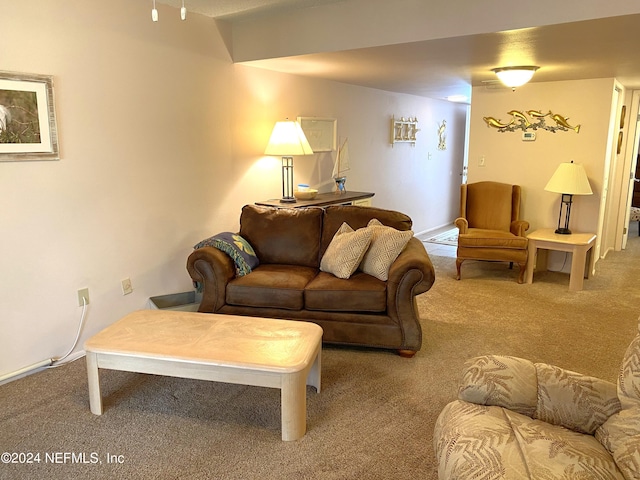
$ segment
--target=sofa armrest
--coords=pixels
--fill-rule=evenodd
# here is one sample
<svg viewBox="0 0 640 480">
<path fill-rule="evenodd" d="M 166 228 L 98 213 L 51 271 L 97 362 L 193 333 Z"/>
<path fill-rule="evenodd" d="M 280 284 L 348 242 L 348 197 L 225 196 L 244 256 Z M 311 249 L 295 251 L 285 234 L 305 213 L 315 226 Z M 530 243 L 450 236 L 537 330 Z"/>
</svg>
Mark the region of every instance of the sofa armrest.
<svg viewBox="0 0 640 480">
<path fill-rule="evenodd" d="M 408 272 L 412 270 L 416 270 L 418 274 L 415 281 L 412 286 L 413 294 L 416 295 L 428 291 L 435 281 L 435 271 L 429 256 L 422 242 L 413 236 L 409 241 L 406 246 L 391 266 L 389 270 L 388 285 L 392 285 L 393 289 L 397 289 L 403 282 Z"/>
<path fill-rule="evenodd" d="M 616 386 L 612 383 L 553 366 L 508 356 L 483 356 L 472 359 L 465 363 L 459 394 L 460 399 L 476 404 L 500 406 L 527 416 L 583 433 L 591 434 L 612 415 L 621 409 L 616 392 Z"/>
<path fill-rule="evenodd" d="M 422 242 L 413 237 L 391 266 L 387 283 L 387 313 L 394 322 L 401 327 L 403 335 L 403 345 L 402 350 L 417 352 L 422 345 L 422 336 L 415 296 L 429 290 L 435 281 L 435 271 L 430 259 Z"/>
<path fill-rule="evenodd" d="M 468 229 L 468 222 L 466 218 L 462 217 L 458 217 L 454 222 L 454 224 L 459 230 L 459 234 L 463 234 L 467 233 Z"/>
<path fill-rule="evenodd" d="M 199 308 L 199 312 L 214 313 L 220 309 L 225 303 L 226 287 L 227 283 L 235 277 L 235 266 L 232 259 L 226 254 L 220 250 L 213 247 L 203 247 L 193 251 L 188 258 L 187 263 L 187 269 L 193 281 L 200 282 L 203 286 L 203 294 L 202 301 Z"/>
<path fill-rule="evenodd" d="M 514 357 L 488 355 L 474 358 L 465 362 L 461 381 L 458 392 L 458 399 L 481 405 L 493 405 L 503 407 L 530 417 L 535 415 L 537 403 L 537 385 L 535 365 L 530 361 Z"/>
</svg>

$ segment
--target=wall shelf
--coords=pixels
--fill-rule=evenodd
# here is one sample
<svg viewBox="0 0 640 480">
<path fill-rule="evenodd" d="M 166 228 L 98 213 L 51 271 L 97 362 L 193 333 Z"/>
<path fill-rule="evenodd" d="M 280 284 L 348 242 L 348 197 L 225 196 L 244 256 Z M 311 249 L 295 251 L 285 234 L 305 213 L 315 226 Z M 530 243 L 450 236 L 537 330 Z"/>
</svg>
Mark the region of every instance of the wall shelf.
<svg viewBox="0 0 640 480">
<path fill-rule="evenodd" d="M 416 135 L 419 130 L 417 127 L 418 120 L 414 117 L 405 118 L 404 116 L 397 119 L 392 115 L 391 122 L 391 143 L 392 147 L 396 143 L 409 143 L 413 146 L 415 146 L 416 139 Z"/>
</svg>

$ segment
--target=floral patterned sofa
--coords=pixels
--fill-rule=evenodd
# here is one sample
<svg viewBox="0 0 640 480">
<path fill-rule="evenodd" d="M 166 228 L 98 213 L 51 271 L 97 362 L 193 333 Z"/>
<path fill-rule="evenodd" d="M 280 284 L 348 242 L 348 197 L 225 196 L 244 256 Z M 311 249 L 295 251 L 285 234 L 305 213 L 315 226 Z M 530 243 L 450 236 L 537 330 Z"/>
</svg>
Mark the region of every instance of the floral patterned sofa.
<svg viewBox="0 0 640 480">
<path fill-rule="evenodd" d="M 640 333 L 629 346 L 624 357 L 617 385 L 546 364 L 536 364 L 516 357 L 484 356 L 466 362 L 458 398 L 444 408 L 436 422 L 434 442 L 438 464 L 438 472 L 440 480 L 469 479 L 618 479 L 625 480 L 640 479 Z"/>
</svg>

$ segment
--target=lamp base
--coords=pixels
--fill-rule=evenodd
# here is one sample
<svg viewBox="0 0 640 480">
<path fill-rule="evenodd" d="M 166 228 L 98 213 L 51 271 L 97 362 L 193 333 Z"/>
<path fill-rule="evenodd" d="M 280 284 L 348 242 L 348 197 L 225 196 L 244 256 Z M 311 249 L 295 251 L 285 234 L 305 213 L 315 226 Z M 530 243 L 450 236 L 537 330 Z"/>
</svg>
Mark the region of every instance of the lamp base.
<svg viewBox="0 0 640 480">
<path fill-rule="evenodd" d="M 294 197 L 284 197 L 280 199 L 280 203 L 297 203 L 296 198 Z"/>
<path fill-rule="evenodd" d="M 568 235 L 572 233 L 568 228 L 559 228 L 555 230 L 555 233 L 558 234 Z"/>
</svg>

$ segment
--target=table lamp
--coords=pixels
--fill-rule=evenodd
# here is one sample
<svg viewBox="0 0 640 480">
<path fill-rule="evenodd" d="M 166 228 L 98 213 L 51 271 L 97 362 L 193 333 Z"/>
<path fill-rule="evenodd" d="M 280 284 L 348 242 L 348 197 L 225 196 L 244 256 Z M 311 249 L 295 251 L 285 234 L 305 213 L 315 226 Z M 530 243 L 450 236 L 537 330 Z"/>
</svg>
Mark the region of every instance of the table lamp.
<svg viewBox="0 0 640 480">
<path fill-rule="evenodd" d="M 309 155 L 314 153 L 299 123 L 294 121 L 278 121 L 274 127 L 269 142 L 265 150 L 265 155 L 282 156 L 282 194 L 281 203 L 295 203 L 296 199 L 293 195 L 293 155 Z"/>
<path fill-rule="evenodd" d="M 589 195 L 593 193 L 590 186 L 584 167 L 580 164 L 574 164 L 573 160 L 569 163 L 561 163 L 543 190 L 562 194 L 558 222 L 558 227 L 555 232 L 557 234 L 571 234 L 569 227 L 570 214 L 573 195 Z M 565 208 L 565 216 L 564 227 L 561 224 L 563 205 Z"/>
</svg>

